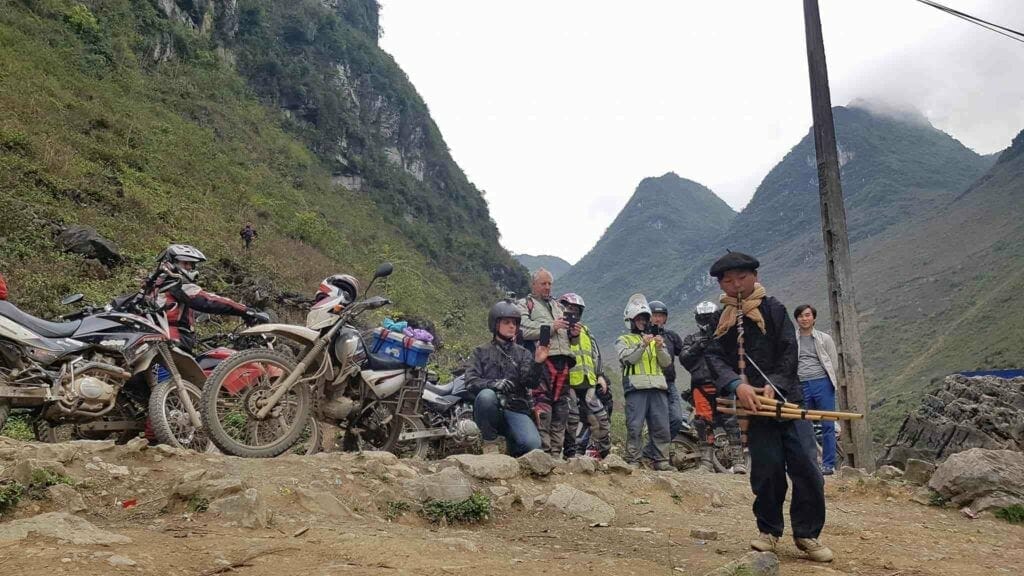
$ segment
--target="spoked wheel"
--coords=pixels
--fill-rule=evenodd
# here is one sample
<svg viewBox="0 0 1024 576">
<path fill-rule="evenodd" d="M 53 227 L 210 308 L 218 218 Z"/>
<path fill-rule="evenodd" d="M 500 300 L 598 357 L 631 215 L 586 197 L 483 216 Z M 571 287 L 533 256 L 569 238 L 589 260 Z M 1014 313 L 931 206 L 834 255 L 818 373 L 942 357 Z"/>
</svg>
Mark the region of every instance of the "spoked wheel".
<svg viewBox="0 0 1024 576">
<path fill-rule="evenodd" d="M 38 417 L 32 421 L 32 427 L 34 435 L 37 441 L 48 443 L 60 443 L 78 439 L 74 424 L 68 423 L 55 423 Z"/>
<path fill-rule="evenodd" d="M 300 435 L 298 440 L 287 453 L 298 455 L 312 455 L 322 451 L 323 433 L 323 428 L 319 421 L 315 418 L 311 417 L 307 425 Z"/>
<path fill-rule="evenodd" d="M 428 438 L 415 438 L 407 440 L 402 440 L 401 435 L 411 433 L 416 433 L 428 429 L 422 418 L 399 415 L 401 426 L 400 434 L 392 451 L 400 458 L 413 458 L 423 460 L 427 459 L 430 448 L 430 443 Z"/>
<path fill-rule="evenodd" d="M 258 414 L 275 392 L 295 369 L 295 364 L 290 356 L 279 351 L 263 349 L 254 349 L 237 353 L 218 365 L 205 384 L 199 404 L 204 424 L 214 443 L 225 453 L 241 457 L 264 458 L 277 456 L 289 450 L 300 438 L 309 425 L 312 404 L 310 389 L 305 384 L 297 383 L 284 394 L 263 419 Z"/>
<path fill-rule="evenodd" d="M 716 473 L 727 473 L 731 471 L 734 464 L 731 452 L 728 438 L 724 430 L 717 430 L 715 434 L 715 439 L 714 448 L 712 452 L 712 462 Z"/>
<path fill-rule="evenodd" d="M 215 451 L 208 435 L 202 427 L 196 428 L 192 422 L 188 412 L 183 404 L 173 380 L 168 378 L 158 382 L 151 392 L 149 404 L 149 414 L 154 434 L 159 442 L 177 447 L 190 449 L 201 452 Z M 201 392 L 199 387 L 185 380 L 180 380 L 190 398 L 194 407 L 198 408 Z"/>
<path fill-rule="evenodd" d="M 677 434 L 671 443 L 671 451 L 670 464 L 677 469 L 681 471 L 696 468 L 700 462 L 700 448 L 697 441 L 683 434 Z"/>
</svg>

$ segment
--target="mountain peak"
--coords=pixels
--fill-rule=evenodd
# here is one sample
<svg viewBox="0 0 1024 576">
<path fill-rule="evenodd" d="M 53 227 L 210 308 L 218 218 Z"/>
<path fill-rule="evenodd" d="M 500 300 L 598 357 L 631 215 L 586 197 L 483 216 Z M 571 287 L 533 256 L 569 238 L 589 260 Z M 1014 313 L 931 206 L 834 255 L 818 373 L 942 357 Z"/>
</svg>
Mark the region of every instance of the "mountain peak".
<svg viewBox="0 0 1024 576">
<path fill-rule="evenodd" d="M 931 123 L 921 110 L 911 104 L 886 101 L 877 99 L 855 98 L 848 104 L 847 109 L 863 110 L 876 117 L 906 123 L 923 127 L 933 127 Z"/>
</svg>

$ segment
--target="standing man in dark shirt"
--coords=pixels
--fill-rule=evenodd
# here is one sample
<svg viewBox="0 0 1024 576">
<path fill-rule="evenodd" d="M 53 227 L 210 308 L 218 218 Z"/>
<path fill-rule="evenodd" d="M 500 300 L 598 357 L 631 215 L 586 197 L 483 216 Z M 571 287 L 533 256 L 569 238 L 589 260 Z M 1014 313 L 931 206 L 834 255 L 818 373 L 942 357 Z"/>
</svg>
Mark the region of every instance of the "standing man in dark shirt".
<svg viewBox="0 0 1024 576">
<path fill-rule="evenodd" d="M 705 358 L 716 377 L 716 386 L 720 395 L 736 395 L 738 405 L 755 412 L 761 404 L 754 387 L 763 388 L 764 397 L 773 398 L 780 393 L 789 402 L 802 403 L 801 388 L 797 377 L 798 347 L 795 329 L 782 303 L 770 296 L 758 282 L 757 270 L 760 264 L 754 257 L 731 251 L 711 265 L 710 275 L 716 278 L 724 293 L 719 300 L 725 307 L 718 316 L 714 339 L 708 345 Z M 813 561 L 828 562 L 833 559 L 833 552 L 817 540 L 825 522 L 824 480 L 807 448 L 807 440 L 813 437 L 809 421 L 751 417 L 748 431 L 751 462 L 750 479 L 755 498 L 753 509 L 759 532 L 759 536 L 751 541 L 751 548 L 760 551 L 774 551 L 784 528 L 783 507 L 787 491 L 787 473 L 793 484 L 790 512 L 795 545 Z M 746 374 L 739 374 L 738 320 L 743 322 Z"/>
</svg>

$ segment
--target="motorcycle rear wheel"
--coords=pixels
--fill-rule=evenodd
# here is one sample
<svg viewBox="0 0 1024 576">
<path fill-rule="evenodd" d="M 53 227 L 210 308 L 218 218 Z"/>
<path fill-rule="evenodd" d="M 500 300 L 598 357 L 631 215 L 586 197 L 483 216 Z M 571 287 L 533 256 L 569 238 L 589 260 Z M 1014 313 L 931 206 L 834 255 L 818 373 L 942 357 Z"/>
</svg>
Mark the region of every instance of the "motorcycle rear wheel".
<svg viewBox="0 0 1024 576">
<path fill-rule="evenodd" d="M 234 354 L 217 366 L 206 382 L 198 405 L 206 430 L 218 448 L 230 455 L 252 458 L 271 458 L 287 452 L 300 438 L 309 425 L 312 406 L 312 397 L 309 386 L 297 382 L 280 400 L 267 418 L 261 420 L 256 417 L 262 401 L 273 393 L 275 384 L 282 382 L 295 370 L 296 364 L 291 356 L 280 351 L 265 349 L 251 349 Z"/>
</svg>

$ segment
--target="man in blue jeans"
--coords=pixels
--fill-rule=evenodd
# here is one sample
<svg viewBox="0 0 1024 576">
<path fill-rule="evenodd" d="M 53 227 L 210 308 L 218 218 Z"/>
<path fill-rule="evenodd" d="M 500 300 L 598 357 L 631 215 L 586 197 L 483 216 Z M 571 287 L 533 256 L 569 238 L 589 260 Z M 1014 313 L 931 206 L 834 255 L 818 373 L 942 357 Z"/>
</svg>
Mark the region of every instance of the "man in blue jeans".
<svg viewBox="0 0 1024 576">
<path fill-rule="evenodd" d="M 511 301 L 503 300 L 492 306 L 488 318 L 488 325 L 493 337 L 490 343 L 475 348 L 466 370 L 465 383 L 469 390 L 476 393 L 474 405 L 474 419 L 482 433 L 484 453 L 500 453 L 500 436 L 504 436 L 507 454 L 516 457 L 541 447 L 541 438 L 533 418 L 530 390 L 538 388 L 550 347 L 538 344 L 533 354 L 515 342 L 522 311 Z"/>
<path fill-rule="evenodd" d="M 808 303 L 797 307 L 793 314 L 799 327 L 798 340 L 798 373 L 806 409 L 835 410 L 836 402 L 835 398 L 836 368 L 838 364 L 837 349 L 831 336 L 814 328 L 817 314 L 816 309 Z M 833 475 L 836 463 L 836 444 L 835 421 L 822 421 L 822 447 L 821 470 L 823 475 Z"/>
</svg>

